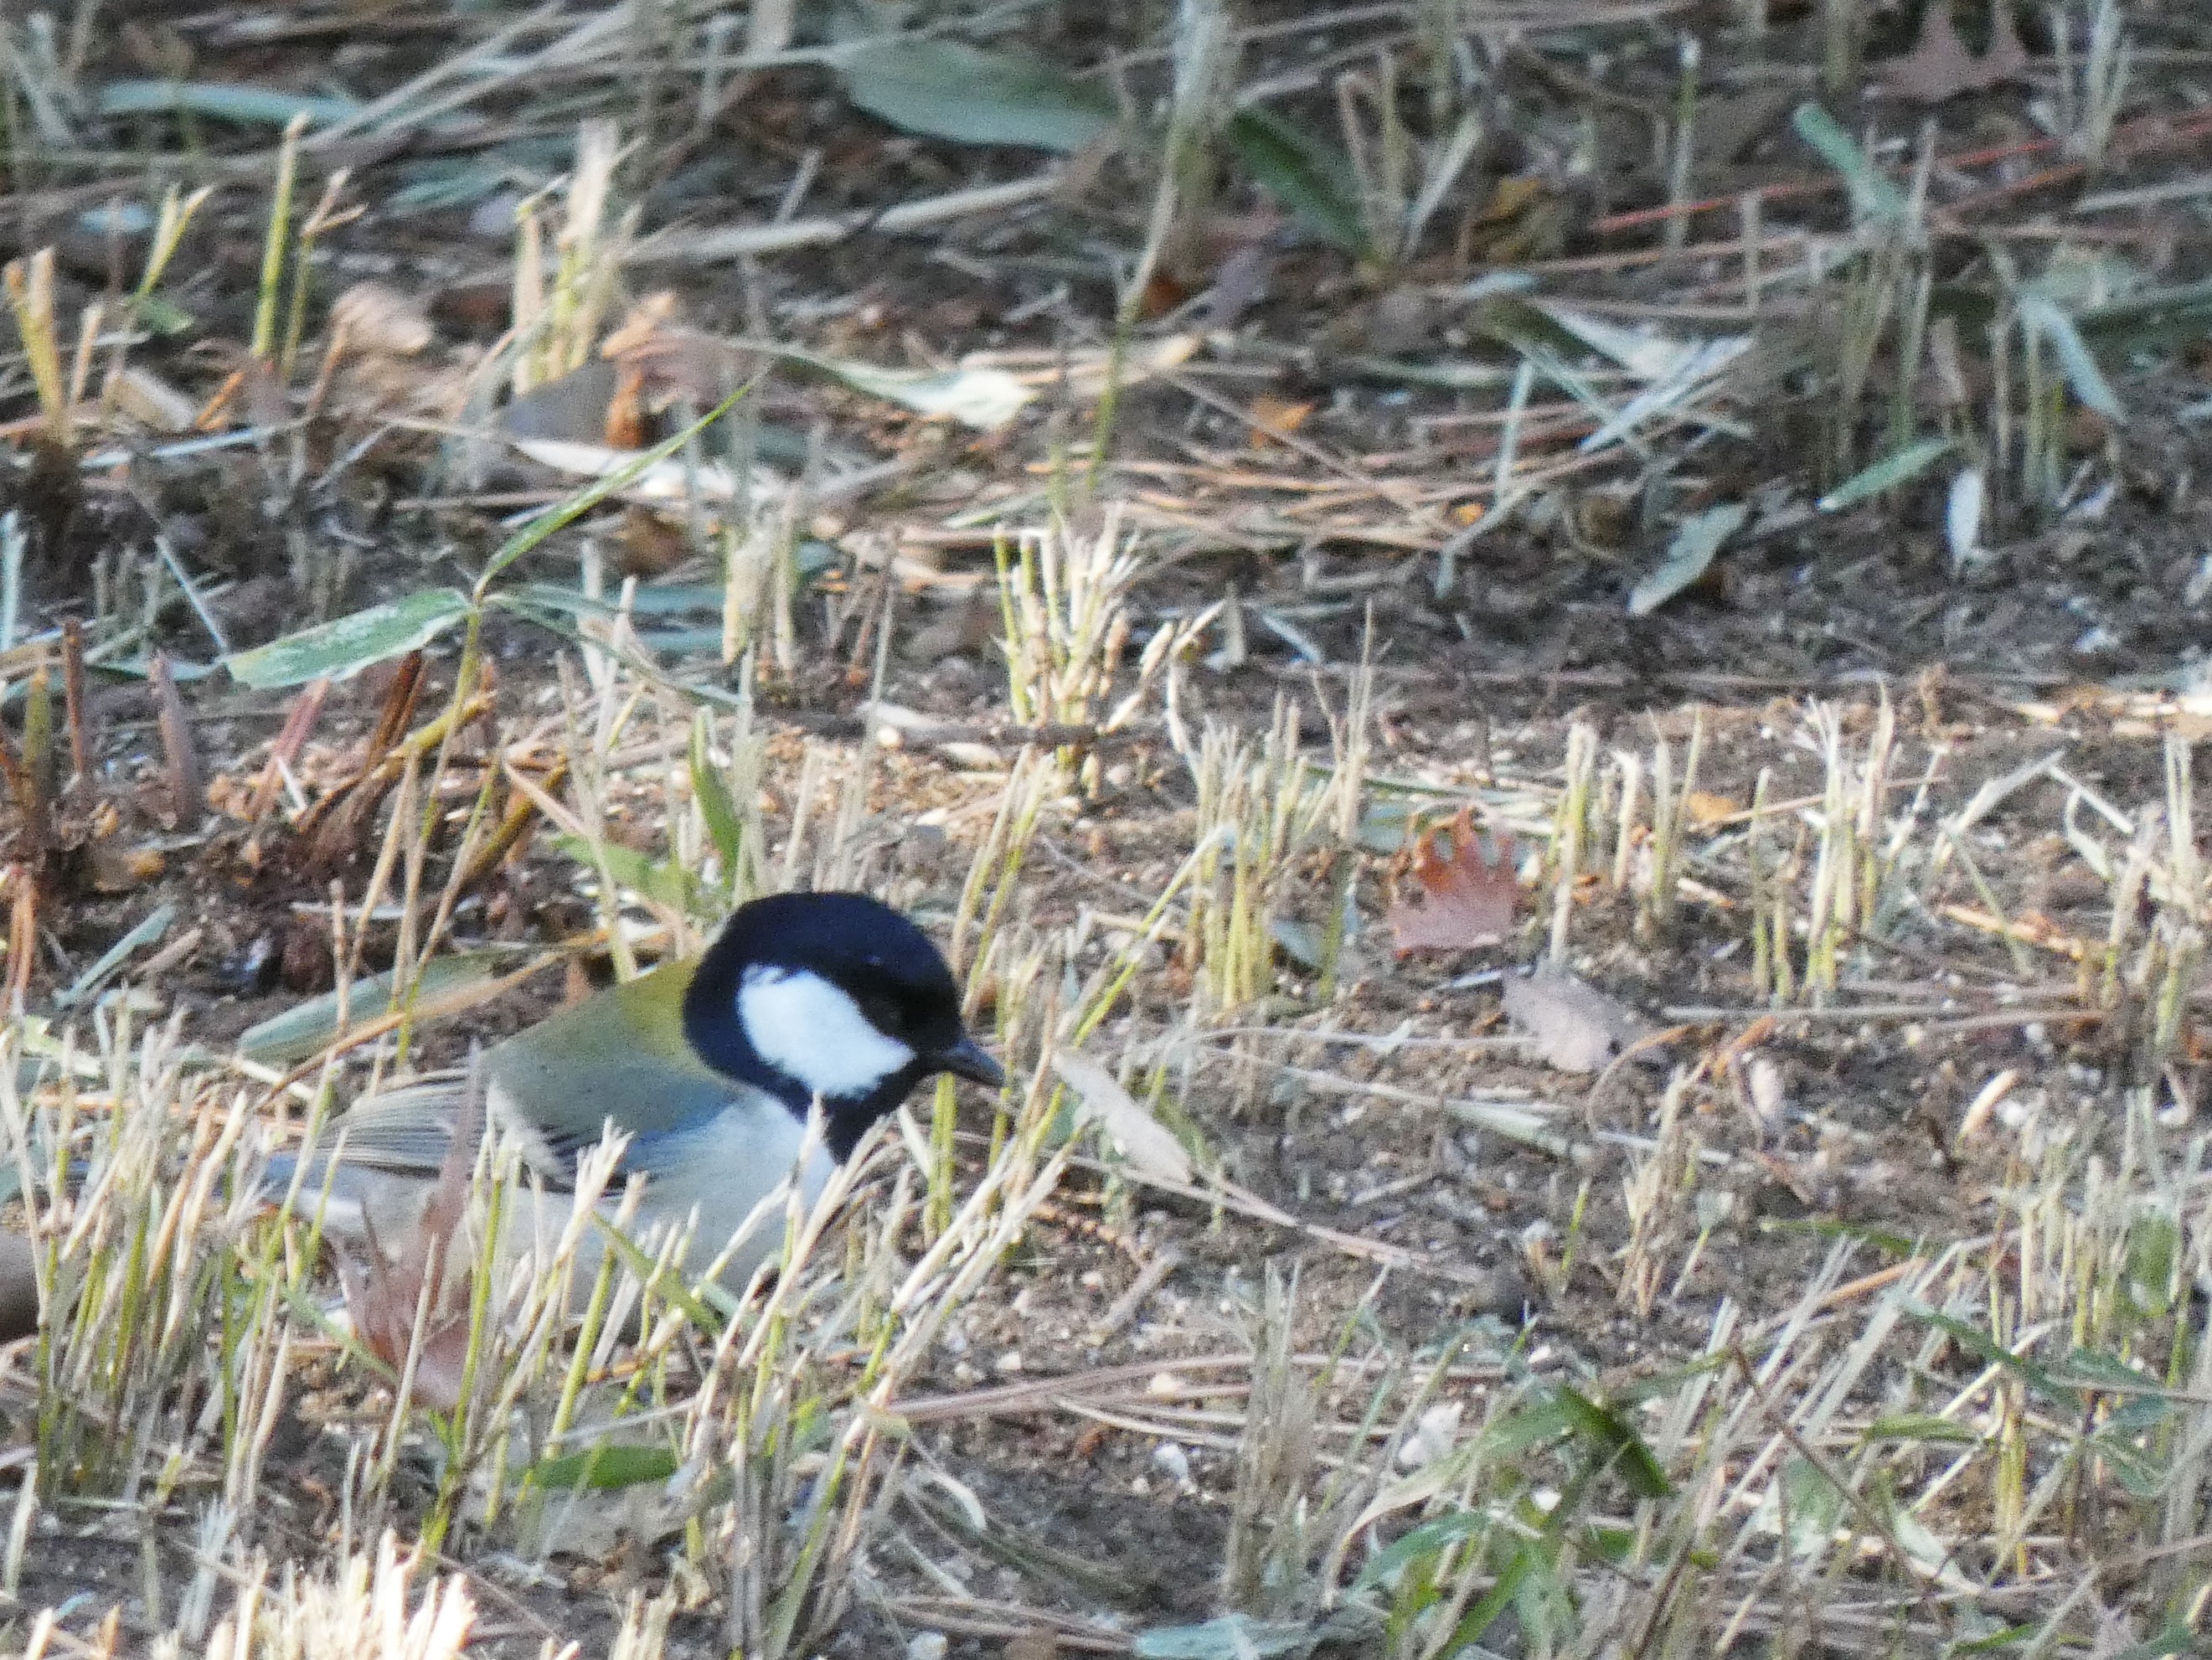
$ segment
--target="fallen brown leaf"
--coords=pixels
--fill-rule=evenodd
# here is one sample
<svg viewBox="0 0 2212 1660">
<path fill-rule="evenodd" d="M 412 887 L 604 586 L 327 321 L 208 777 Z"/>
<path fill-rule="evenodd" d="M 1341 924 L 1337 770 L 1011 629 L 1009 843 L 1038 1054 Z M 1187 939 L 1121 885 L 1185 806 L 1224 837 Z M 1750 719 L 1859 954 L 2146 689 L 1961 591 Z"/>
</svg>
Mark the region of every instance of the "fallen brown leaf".
<svg viewBox="0 0 2212 1660">
<path fill-rule="evenodd" d="M 1978 58 L 1971 53 L 1952 20 L 1949 0 L 1929 0 L 1911 51 L 1881 66 L 1881 81 L 1888 90 L 1911 101 L 1934 105 L 1966 93 L 1986 90 L 2003 82 L 2022 78 L 2028 67 L 2028 54 L 2018 34 L 2010 4 L 2000 3 L 1990 7 L 1991 29 L 1987 50 Z"/>
<path fill-rule="evenodd" d="M 435 333 L 426 307 L 419 301 L 388 285 L 366 280 L 349 286 L 332 304 L 331 322 L 333 332 L 342 332 L 347 347 L 352 350 L 394 356 L 414 356 L 428 349 Z"/>
<path fill-rule="evenodd" d="M 1483 839 L 1474 830 L 1471 809 L 1462 806 L 1446 831 L 1433 827 L 1413 838 L 1401 859 L 1424 895 L 1420 904 L 1409 904 L 1395 891 L 1387 916 L 1399 954 L 1421 949 L 1463 950 L 1501 943 L 1512 929 L 1520 895 L 1510 836 L 1498 837 L 1494 859 L 1484 857 Z M 1448 834 L 1449 853 L 1439 852 L 1439 844 Z"/>
<path fill-rule="evenodd" d="M 460 1403 L 470 1338 L 469 1276 L 449 1272 L 454 1251 L 467 1250 L 463 1225 L 469 1198 L 470 1179 L 485 1123 L 486 1085 L 480 1054 L 473 1051 L 451 1140 L 434 1189 L 417 1228 L 388 1257 L 370 1225 L 362 1261 L 340 1250 L 336 1252 L 341 1285 L 356 1334 L 365 1347 L 397 1372 L 404 1373 L 411 1348 L 415 1350 L 413 1400 L 438 1410 L 451 1411 Z"/>
<path fill-rule="evenodd" d="M 1248 414 L 1251 427 L 1248 441 L 1253 448 L 1265 448 L 1281 441 L 1284 435 L 1296 433 L 1316 407 L 1311 400 L 1292 400 L 1262 393 L 1252 398 Z"/>
</svg>

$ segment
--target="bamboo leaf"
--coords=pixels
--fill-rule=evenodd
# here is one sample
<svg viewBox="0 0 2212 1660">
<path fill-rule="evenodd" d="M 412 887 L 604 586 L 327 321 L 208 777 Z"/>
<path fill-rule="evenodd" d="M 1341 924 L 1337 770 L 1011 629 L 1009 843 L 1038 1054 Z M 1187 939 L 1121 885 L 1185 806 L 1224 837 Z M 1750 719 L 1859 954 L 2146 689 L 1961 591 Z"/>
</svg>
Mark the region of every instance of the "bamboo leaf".
<svg viewBox="0 0 2212 1660">
<path fill-rule="evenodd" d="M 284 125 L 304 113 L 313 125 L 328 125 L 354 114 L 360 106 L 350 99 L 306 95 L 262 86 L 131 79 L 111 82 L 99 88 L 93 100 L 94 109 L 101 115 L 145 114 L 173 112 L 245 125 Z"/>
<path fill-rule="evenodd" d="M 1226 138 L 1243 166 L 1304 228 L 1358 258 L 1367 258 L 1372 252 L 1355 175 L 1343 152 L 1267 110 L 1255 106 L 1239 110 L 1228 125 Z"/>
<path fill-rule="evenodd" d="M 1792 118 L 1796 131 L 1820 158 L 1844 177 L 1855 209 L 1863 216 L 1899 225 L 1910 222 L 1911 206 L 1904 194 L 1875 167 L 1848 133 L 1820 106 L 1810 102 L 1799 106 Z"/>
<path fill-rule="evenodd" d="M 421 589 L 403 598 L 312 627 L 224 659 L 224 666 L 240 684 L 260 690 L 302 684 L 320 678 L 345 679 L 375 664 L 423 647 L 472 611 L 471 598 L 453 588 Z"/>
<path fill-rule="evenodd" d="M 1603 1457 L 1608 1468 L 1623 1478 L 1639 1498 L 1655 1499 L 1667 1496 L 1673 1489 L 1656 1456 L 1627 1420 L 1610 1404 L 1600 1402 L 1564 1384 L 1556 1390 L 1556 1402 L 1565 1411 L 1577 1438 Z"/>
<path fill-rule="evenodd" d="M 2023 295 L 2018 304 L 2023 325 L 2033 330 L 2051 345 L 2069 386 L 2081 404 L 2118 423 L 2126 421 L 2125 410 L 2090 351 L 2073 319 L 2052 301 L 2039 295 Z"/>
<path fill-rule="evenodd" d="M 526 1470 L 525 1479 L 530 1485 L 546 1491 L 612 1490 L 651 1482 L 669 1481 L 678 1467 L 674 1455 L 665 1446 L 641 1446 L 604 1444 L 581 1452 L 544 1459 Z"/>
<path fill-rule="evenodd" d="M 1692 516 L 1679 527 L 1661 564 L 1640 581 L 1631 593 L 1627 607 L 1632 616 L 1646 616 L 1701 578 L 1723 544 L 1741 527 L 1749 511 L 1743 503 L 1723 503 Z"/>
<path fill-rule="evenodd" d="M 1019 146 L 1067 154 L 1081 149 L 1115 124 L 1119 112 L 1111 94 L 1103 86 L 1073 79 L 1047 64 L 941 39 L 872 43 L 843 62 L 848 95 L 858 107 L 903 131 L 967 144 Z"/>
<path fill-rule="evenodd" d="M 1831 514 L 1893 489 L 1922 473 L 1954 449 L 1954 441 L 1947 437 L 1933 437 L 1916 441 L 1881 459 L 1856 474 L 1821 498 L 1816 505 L 1819 511 Z"/>
<path fill-rule="evenodd" d="M 690 781 L 709 840 L 720 858 L 724 886 L 733 886 L 740 877 L 744 825 L 740 810 L 709 751 L 708 727 L 702 716 L 693 726 L 689 758 Z"/>
</svg>

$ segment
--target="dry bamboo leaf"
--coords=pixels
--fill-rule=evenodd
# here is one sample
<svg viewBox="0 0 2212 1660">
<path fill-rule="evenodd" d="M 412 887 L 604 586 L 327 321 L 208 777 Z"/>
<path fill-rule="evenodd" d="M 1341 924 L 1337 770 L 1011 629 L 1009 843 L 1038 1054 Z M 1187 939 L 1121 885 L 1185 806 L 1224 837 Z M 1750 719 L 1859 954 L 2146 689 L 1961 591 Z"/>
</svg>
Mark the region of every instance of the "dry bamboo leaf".
<svg viewBox="0 0 2212 1660">
<path fill-rule="evenodd" d="M 1139 1175 L 1188 1185 L 1193 1178 L 1192 1160 L 1182 1143 L 1098 1061 L 1079 1052 L 1061 1049 L 1053 1053 L 1054 1068 L 1081 1100 L 1085 1118 L 1101 1126 Z"/>
<path fill-rule="evenodd" d="M 427 350 L 434 338 L 434 328 L 423 303 L 384 283 L 364 281 L 350 286 L 331 305 L 331 325 L 352 350 L 389 356 L 414 356 Z"/>
<path fill-rule="evenodd" d="M 1505 981 L 1503 1003 L 1508 1017 L 1528 1033 L 1546 1062 L 1561 1072 L 1585 1074 L 1599 1071 L 1617 1054 L 1641 1042 L 1649 1034 L 1650 1027 L 1631 1008 L 1569 972 L 1545 970 Z"/>
</svg>

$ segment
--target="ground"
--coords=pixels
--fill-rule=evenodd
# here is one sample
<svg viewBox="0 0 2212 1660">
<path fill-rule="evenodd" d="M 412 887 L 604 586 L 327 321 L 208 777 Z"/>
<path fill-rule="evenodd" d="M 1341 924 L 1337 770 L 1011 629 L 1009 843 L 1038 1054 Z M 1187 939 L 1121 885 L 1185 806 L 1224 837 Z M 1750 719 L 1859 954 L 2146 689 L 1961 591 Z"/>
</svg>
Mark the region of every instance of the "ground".
<svg viewBox="0 0 2212 1660">
<path fill-rule="evenodd" d="M 11 25 L 16 514 L 0 567 L 18 1215 L 40 1246 L 45 1325 L 5 1351 L 6 1453 L 21 1498 L 1 1563 L 10 1645 L 197 1651 L 213 1620 L 251 1627 L 255 1654 L 365 1653 L 363 1600 L 453 1577 L 476 1610 L 468 1652 L 2179 1653 L 2203 1639 L 2211 1268 L 2197 1098 L 2208 891 L 2191 772 L 2211 561 L 2197 461 L 2204 26 L 2187 14 L 2026 19 L 2009 70 L 1985 7 L 1961 9 L 1975 61 L 1922 32 L 1925 20 L 1853 4 L 1747 13 L 1663 4 L 1534 8 L 1508 39 L 1454 6 L 913 20 L 882 57 L 690 9 L 154 9 L 76 33 Z M 397 1069 L 454 1061 L 638 962 L 694 948 L 733 899 L 762 888 L 850 884 L 883 894 L 946 943 L 1015 1084 L 996 1108 L 926 1092 L 871 1146 L 848 1218 L 728 1323 L 666 1297 L 605 1335 L 480 1310 L 463 1405 L 397 1399 L 416 1318 L 407 1246 L 395 1345 L 257 1179 L 322 1088 L 338 1103 Z M 580 504 L 584 483 L 745 389 L 719 423 Z M 172 256 L 142 286 L 163 189 L 210 184 Z M 885 217 L 988 184 L 1040 188 L 988 212 Z M 607 1489 L 568 1492 L 592 1442 L 636 1456 Z M 962 38 L 1079 82 L 931 55 Z M 370 1566 L 378 1535 L 424 1550 L 410 1578 Z"/>
</svg>

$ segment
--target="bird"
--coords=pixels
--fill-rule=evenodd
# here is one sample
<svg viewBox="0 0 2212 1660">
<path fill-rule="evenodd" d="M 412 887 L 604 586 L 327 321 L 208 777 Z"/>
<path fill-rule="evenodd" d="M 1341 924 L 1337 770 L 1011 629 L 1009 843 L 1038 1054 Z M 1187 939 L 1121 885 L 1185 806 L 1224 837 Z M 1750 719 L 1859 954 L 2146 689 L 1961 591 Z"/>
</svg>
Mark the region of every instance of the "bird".
<svg viewBox="0 0 2212 1660">
<path fill-rule="evenodd" d="M 570 1208 L 578 1158 L 612 1128 L 628 1136 L 601 1209 L 611 1214 L 631 1174 L 643 1176 L 635 1235 L 694 1223 L 687 1262 L 703 1265 L 736 1240 L 719 1279 L 733 1292 L 781 1247 L 781 1212 L 755 1213 L 795 1170 L 800 1201 L 810 1207 L 869 1128 L 897 1108 L 925 1078 L 945 1073 L 996 1091 L 1006 1082 L 1001 1067 L 965 1029 L 957 987 L 942 954 L 911 919 L 857 891 L 791 891 L 757 897 L 733 910 L 705 953 L 598 991 L 491 1047 L 481 1056 L 485 1118 L 513 1143 L 554 1211 L 501 1236 L 507 1255 L 557 1235 Z M 320 1215 L 325 1234 L 344 1244 L 401 1241 L 419 1226 L 461 1117 L 466 1072 L 428 1073 L 358 1101 L 307 1149 L 271 1158 L 264 1180 L 272 1194 L 296 1187 L 299 1213 Z M 592 1229 L 578 1252 L 577 1283 L 589 1285 L 600 1249 Z M 823 1131 L 809 1148 L 807 1121 L 818 1098 Z"/>
</svg>

